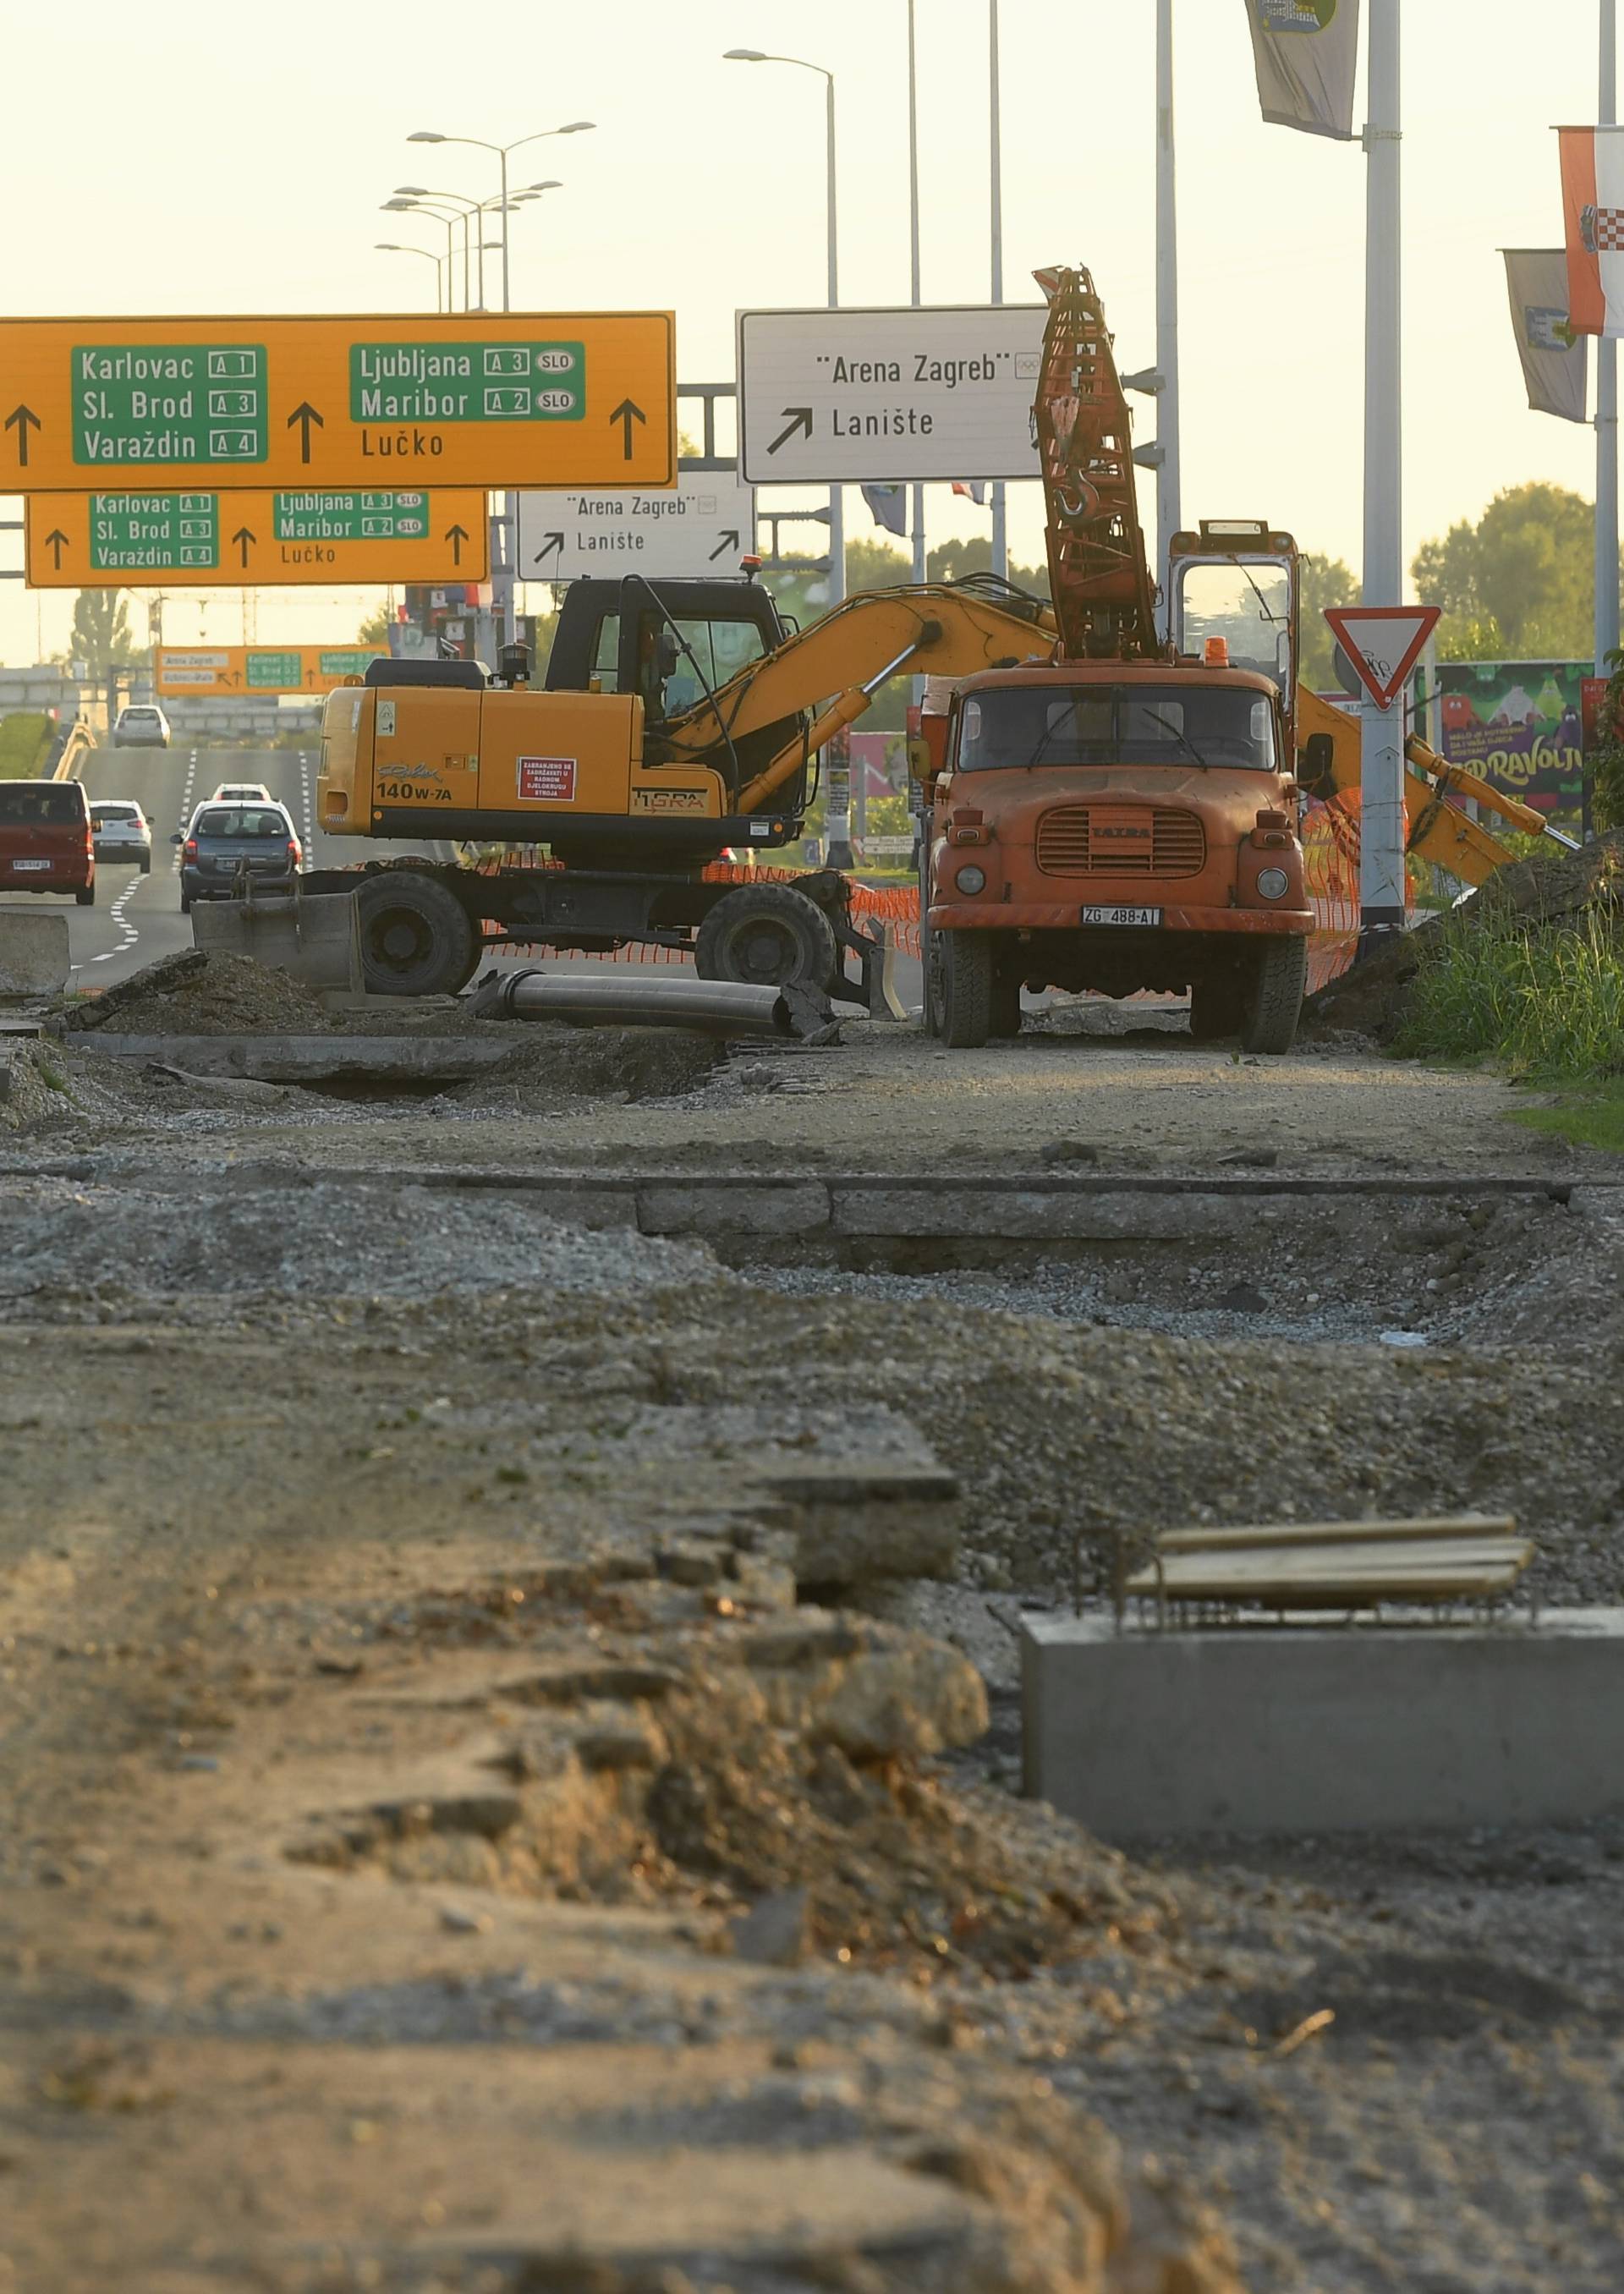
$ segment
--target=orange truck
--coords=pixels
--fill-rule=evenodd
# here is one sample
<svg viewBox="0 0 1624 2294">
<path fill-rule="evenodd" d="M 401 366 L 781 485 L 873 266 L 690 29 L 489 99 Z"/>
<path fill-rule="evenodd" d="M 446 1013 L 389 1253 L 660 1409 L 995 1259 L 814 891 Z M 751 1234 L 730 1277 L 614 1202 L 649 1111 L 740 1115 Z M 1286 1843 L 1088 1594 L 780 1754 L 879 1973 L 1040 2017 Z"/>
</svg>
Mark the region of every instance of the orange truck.
<svg viewBox="0 0 1624 2294">
<path fill-rule="evenodd" d="M 1048 508 L 1054 649 L 959 681 L 946 713 L 923 720 L 921 885 L 927 1025 L 948 1047 L 971 1047 L 1019 1030 L 1021 988 L 1190 993 L 1192 1032 L 1200 1039 L 1235 1035 L 1247 1050 L 1279 1054 L 1292 1047 L 1304 991 L 1313 911 L 1304 886 L 1294 722 L 1298 642 L 1299 557 L 1291 538 L 1258 521 L 1213 521 L 1175 540 L 1170 569 L 1167 639 L 1161 637 L 1133 494 L 1128 416 L 1101 310 L 1087 272 L 1060 272 L 1052 302 L 1035 415 Z"/>
</svg>

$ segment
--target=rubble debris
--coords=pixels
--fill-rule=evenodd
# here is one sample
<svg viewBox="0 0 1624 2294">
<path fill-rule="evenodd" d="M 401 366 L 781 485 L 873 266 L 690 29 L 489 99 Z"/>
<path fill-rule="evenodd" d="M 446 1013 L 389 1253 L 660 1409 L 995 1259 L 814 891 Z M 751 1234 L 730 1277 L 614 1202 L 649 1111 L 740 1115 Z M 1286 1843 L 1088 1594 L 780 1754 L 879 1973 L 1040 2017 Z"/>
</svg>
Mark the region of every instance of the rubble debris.
<svg viewBox="0 0 1624 2294">
<path fill-rule="evenodd" d="M 319 1034 L 332 1024 L 319 996 L 288 975 L 241 956 L 191 949 L 158 959 L 92 998 L 68 1004 L 61 1013 L 61 1028 L 69 1034 L 115 1025 L 119 1033 L 164 1035 L 219 1035 L 251 1031 Z"/>
</svg>

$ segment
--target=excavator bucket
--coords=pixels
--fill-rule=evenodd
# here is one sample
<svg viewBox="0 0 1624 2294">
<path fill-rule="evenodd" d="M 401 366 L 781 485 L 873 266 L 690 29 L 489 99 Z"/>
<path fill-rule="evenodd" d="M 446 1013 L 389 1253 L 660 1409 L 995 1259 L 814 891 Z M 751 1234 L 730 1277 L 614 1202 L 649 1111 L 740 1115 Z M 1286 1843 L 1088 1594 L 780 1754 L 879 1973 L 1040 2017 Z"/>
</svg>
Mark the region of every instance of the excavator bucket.
<svg viewBox="0 0 1624 2294">
<path fill-rule="evenodd" d="M 304 895 L 296 889 L 292 896 L 259 896 L 195 903 L 192 913 L 194 943 L 199 949 L 243 955 L 295 978 L 315 990 L 360 994 L 364 987 L 357 904 L 353 893 Z"/>
</svg>

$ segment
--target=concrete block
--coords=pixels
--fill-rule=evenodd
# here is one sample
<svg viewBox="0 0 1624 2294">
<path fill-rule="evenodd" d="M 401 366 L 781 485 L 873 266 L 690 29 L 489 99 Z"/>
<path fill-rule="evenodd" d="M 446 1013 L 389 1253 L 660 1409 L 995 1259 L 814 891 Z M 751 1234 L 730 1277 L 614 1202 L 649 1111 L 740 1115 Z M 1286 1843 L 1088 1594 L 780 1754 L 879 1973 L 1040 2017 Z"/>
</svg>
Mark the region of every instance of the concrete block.
<svg viewBox="0 0 1624 2294">
<path fill-rule="evenodd" d="M 1106 1241 L 1175 1241 L 1246 1235 L 1293 1219 L 1295 1206 L 1199 1193 L 1103 1192 L 1038 1188 L 1019 1191 L 926 1184 L 878 1188 L 840 1185 L 831 1185 L 832 1219 L 835 1232 L 852 1236 Z"/>
<path fill-rule="evenodd" d="M 1476 1628 L 1431 1624 L 1222 1629 L 1163 1633 L 1131 1625 L 1119 1636 L 1108 1617 L 1027 1617 L 1021 1629 L 1026 1790 L 1110 1840 L 1208 1832 L 1293 1833 L 1526 1825 L 1585 1820 L 1624 1810 L 1624 1610 L 1564 1609 Z"/>
<path fill-rule="evenodd" d="M 808 1181 L 783 1186 L 714 1187 L 700 1180 L 690 1185 L 675 1181 L 640 1187 L 637 1195 L 641 1230 L 647 1234 L 799 1235 L 828 1228 L 830 1216 L 829 1192 L 820 1182 Z"/>
<path fill-rule="evenodd" d="M 65 911 L 44 909 L 34 911 L 10 907 L 0 910 L 0 997 L 35 997 L 53 995 L 66 988 L 70 973 L 69 918 Z"/>
<path fill-rule="evenodd" d="M 760 1487 L 794 1508 L 794 1568 L 800 1584 L 846 1589 L 895 1579 L 951 1579 L 959 1551 L 960 1493 L 956 1476 L 933 1463 L 913 1464 L 886 1459 L 871 1466 L 767 1468 L 758 1476 Z"/>
</svg>

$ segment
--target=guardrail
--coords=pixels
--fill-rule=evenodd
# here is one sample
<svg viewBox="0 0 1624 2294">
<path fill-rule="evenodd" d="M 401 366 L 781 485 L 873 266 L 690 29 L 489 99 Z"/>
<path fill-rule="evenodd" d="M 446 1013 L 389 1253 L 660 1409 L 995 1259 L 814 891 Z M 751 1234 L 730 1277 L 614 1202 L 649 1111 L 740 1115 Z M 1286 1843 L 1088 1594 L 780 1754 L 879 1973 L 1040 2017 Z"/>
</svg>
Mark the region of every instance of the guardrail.
<svg viewBox="0 0 1624 2294">
<path fill-rule="evenodd" d="M 95 753 L 97 745 L 88 728 L 82 723 L 77 722 L 69 728 L 66 740 L 51 777 L 57 780 L 79 779 L 85 759 Z"/>
</svg>

